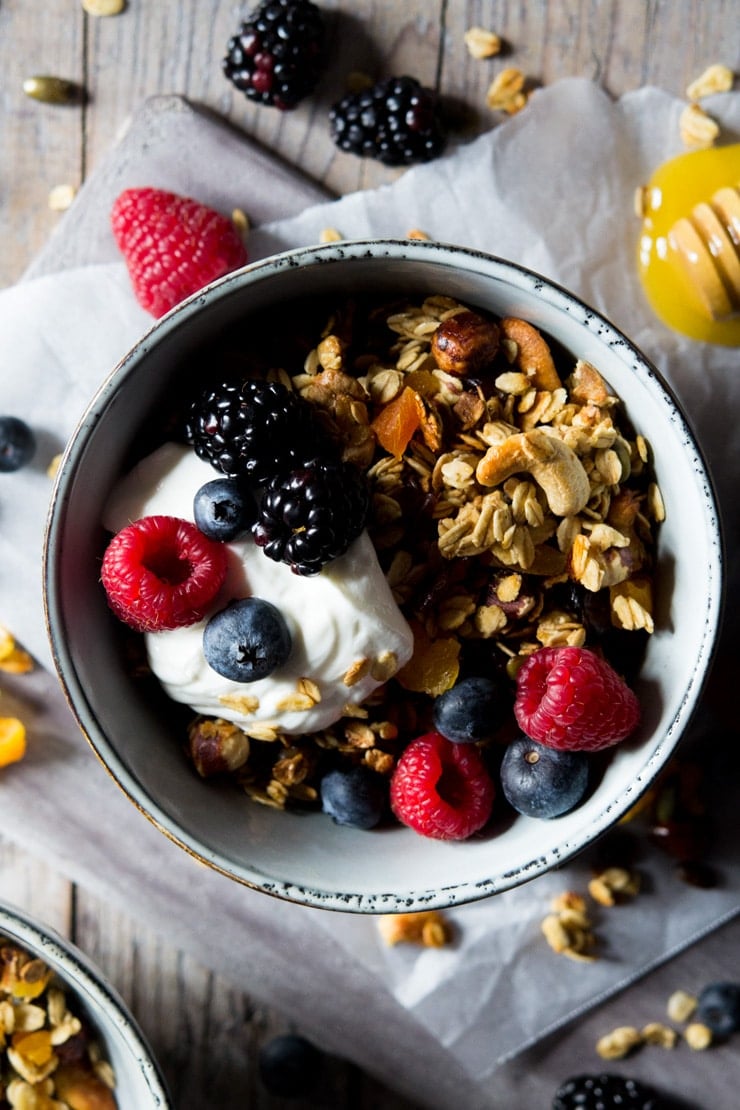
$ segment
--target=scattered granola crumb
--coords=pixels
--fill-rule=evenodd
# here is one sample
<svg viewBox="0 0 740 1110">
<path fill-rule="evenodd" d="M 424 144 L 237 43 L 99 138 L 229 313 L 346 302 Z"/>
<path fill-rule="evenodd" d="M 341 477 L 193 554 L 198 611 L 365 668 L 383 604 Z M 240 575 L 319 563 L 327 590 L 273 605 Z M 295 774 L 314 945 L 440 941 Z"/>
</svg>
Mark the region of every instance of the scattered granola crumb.
<svg viewBox="0 0 740 1110">
<path fill-rule="evenodd" d="M 693 1022 L 688 1025 L 684 1031 L 684 1038 L 691 1049 L 698 1051 L 704 1050 L 710 1046 L 712 1042 L 712 1033 L 709 1027 L 699 1022 Z"/>
<path fill-rule="evenodd" d="M 588 883 L 588 891 L 592 898 L 600 905 L 609 907 L 613 906 L 626 897 L 636 895 L 640 887 L 640 879 L 638 874 L 621 867 L 609 867 L 597 875 Z"/>
<path fill-rule="evenodd" d="M 499 35 L 482 27 L 475 26 L 468 29 L 464 35 L 464 41 L 470 55 L 477 60 L 482 60 L 499 54 L 503 46 Z"/>
<path fill-rule="evenodd" d="M 414 240 L 430 241 L 431 237 L 424 231 L 419 229 L 411 229 L 406 234 L 406 238 Z"/>
<path fill-rule="evenodd" d="M 12 674 L 25 674 L 33 670 L 34 666 L 33 660 L 29 653 L 19 648 L 13 635 L 8 629 L 0 624 L 0 671 Z"/>
<path fill-rule="evenodd" d="M 246 213 L 241 208 L 236 208 L 232 211 L 231 218 L 232 222 L 238 233 L 244 238 L 250 230 L 250 222 Z"/>
<path fill-rule="evenodd" d="M 66 211 L 71 205 L 75 197 L 77 191 L 74 185 L 66 183 L 57 185 L 50 190 L 48 198 L 48 205 L 51 210 L 56 211 Z"/>
<path fill-rule="evenodd" d="M 672 993 L 667 1003 L 667 1015 L 672 1021 L 681 1022 L 687 1021 L 692 1015 L 696 1008 L 698 1000 L 695 996 L 683 990 L 679 989 Z"/>
<path fill-rule="evenodd" d="M 696 103 L 692 102 L 685 107 L 681 113 L 679 120 L 680 137 L 685 146 L 696 149 L 711 147 L 717 139 L 720 129 L 718 123 Z"/>
<path fill-rule="evenodd" d="M 591 951 L 597 942 L 592 929 L 592 922 L 587 912 L 585 900 L 577 893 L 568 891 L 554 898 L 551 903 L 552 912 L 545 917 L 541 924 L 541 930 L 548 944 L 554 952 L 582 962 L 592 962 L 596 957 Z"/>
<path fill-rule="evenodd" d="M 490 85 L 486 94 L 486 103 L 490 109 L 508 111 L 513 103 L 522 106 L 526 99 L 524 92 L 525 77 L 523 72 L 515 67 L 508 67 L 499 72 Z M 524 102 L 520 98 L 524 96 Z"/>
<path fill-rule="evenodd" d="M 686 96 L 691 101 L 696 101 L 713 94 L 731 90 L 734 82 L 734 74 L 728 67 L 722 64 L 713 64 L 706 68 L 701 75 L 689 84 L 686 90 Z"/>
<path fill-rule="evenodd" d="M 644 1043 L 661 1047 L 668 1049 L 673 1049 L 677 1043 L 678 1035 L 674 1029 L 660 1022 L 651 1022 L 644 1026 L 641 1032 Z"/>
<path fill-rule="evenodd" d="M 24 724 L 20 719 L 13 717 L 0 718 L 0 767 L 4 767 L 23 759 L 26 752 L 26 732 Z"/>
<path fill-rule="evenodd" d="M 81 0 L 83 9 L 90 15 L 97 17 L 101 17 L 114 16 L 120 14 L 126 8 L 126 0 Z"/>
<path fill-rule="evenodd" d="M 47 468 L 46 473 L 49 478 L 54 479 L 57 475 L 63 454 L 61 452 L 53 456 Z"/>
<path fill-rule="evenodd" d="M 399 943 L 407 943 L 418 944 L 424 947 L 443 947 L 452 941 L 452 930 L 450 924 L 440 911 L 433 910 L 408 913 L 381 915 L 378 919 L 378 927 L 382 938 L 386 945 L 393 946 Z"/>
<path fill-rule="evenodd" d="M 596 1052 L 603 1059 L 620 1059 L 625 1057 L 637 1047 L 643 1043 L 643 1037 L 639 1030 L 631 1026 L 619 1026 L 598 1040 L 596 1046 Z"/>
<path fill-rule="evenodd" d="M 322 229 L 319 238 L 320 243 L 329 243 L 342 241 L 343 237 L 337 229 L 330 227 Z"/>
</svg>

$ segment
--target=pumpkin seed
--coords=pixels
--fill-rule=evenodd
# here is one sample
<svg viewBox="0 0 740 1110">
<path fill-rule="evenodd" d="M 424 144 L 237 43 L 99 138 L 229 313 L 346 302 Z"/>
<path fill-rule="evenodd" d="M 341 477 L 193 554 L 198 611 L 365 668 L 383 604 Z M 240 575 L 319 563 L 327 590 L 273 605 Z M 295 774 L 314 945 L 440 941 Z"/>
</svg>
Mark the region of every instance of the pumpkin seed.
<svg viewBox="0 0 740 1110">
<path fill-rule="evenodd" d="M 23 83 L 23 91 L 27 96 L 45 103 L 56 104 L 69 104 L 79 99 L 79 88 L 72 81 L 49 75 L 39 75 L 26 78 Z"/>
</svg>

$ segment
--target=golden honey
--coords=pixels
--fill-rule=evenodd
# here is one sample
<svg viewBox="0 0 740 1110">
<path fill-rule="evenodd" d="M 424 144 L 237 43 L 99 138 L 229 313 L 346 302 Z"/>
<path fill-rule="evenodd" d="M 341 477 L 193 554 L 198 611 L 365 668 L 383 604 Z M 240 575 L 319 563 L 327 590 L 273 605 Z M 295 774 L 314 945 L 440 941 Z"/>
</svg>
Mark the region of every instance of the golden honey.
<svg viewBox="0 0 740 1110">
<path fill-rule="evenodd" d="M 641 211 L 643 222 L 639 243 L 639 273 L 646 296 L 656 315 L 671 328 L 693 339 L 726 346 L 740 346 L 740 143 L 724 147 L 713 147 L 680 155 L 659 167 L 641 192 Z"/>
</svg>

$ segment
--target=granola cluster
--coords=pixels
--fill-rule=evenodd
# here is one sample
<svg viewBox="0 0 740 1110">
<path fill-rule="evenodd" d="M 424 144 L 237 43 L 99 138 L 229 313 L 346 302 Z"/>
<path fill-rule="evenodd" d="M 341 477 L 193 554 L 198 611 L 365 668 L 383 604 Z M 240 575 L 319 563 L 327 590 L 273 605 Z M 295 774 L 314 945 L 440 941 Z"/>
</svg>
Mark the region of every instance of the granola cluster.
<svg viewBox="0 0 740 1110">
<path fill-rule="evenodd" d="M 116 1110 L 117 1102 L 114 1094 L 115 1076 L 109 1063 L 103 1057 L 89 1025 L 69 1008 L 69 998 L 47 965 L 11 940 L 0 938 L 0 1102 L 17 1110 L 72 1110 L 76 1107 L 95 1107 L 99 1110 Z"/>
<path fill-rule="evenodd" d="M 665 516 L 660 490 L 651 477 L 649 444 L 630 431 L 621 403 L 595 366 L 557 350 L 530 322 L 516 318 L 494 319 L 446 296 L 432 295 L 417 304 L 367 305 L 350 301 L 333 312 L 296 371 L 273 363 L 267 373 L 311 403 L 328 434 L 341 446 L 343 458 L 366 470 L 373 494 L 369 531 L 393 594 L 414 632 L 414 656 L 363 705 L 351 707 L 333 727 L 305 736 L 283 736 L 277 728 L 235 745 L 233 724 L 208 722 L 209 759 L 222 741 L 232 755 L 224 760 L 252 799 L 273 806 L 313 803 L 323 754 L 331 751 L 389 776 L 404 745 L 428 723 L 433 698 L 452 686 L 471 658 L 486 657 L 492 670 L 514 677 L 521 661 L 542 646 L 592 644 L 597 629 L 601 651 L 630 632 L 628 656 L 633 663 L 653 625 L 654 529 Z M 205 728 L 201 719 L 190 729 L 190 750 L 197 767 Z"/>
</svg>

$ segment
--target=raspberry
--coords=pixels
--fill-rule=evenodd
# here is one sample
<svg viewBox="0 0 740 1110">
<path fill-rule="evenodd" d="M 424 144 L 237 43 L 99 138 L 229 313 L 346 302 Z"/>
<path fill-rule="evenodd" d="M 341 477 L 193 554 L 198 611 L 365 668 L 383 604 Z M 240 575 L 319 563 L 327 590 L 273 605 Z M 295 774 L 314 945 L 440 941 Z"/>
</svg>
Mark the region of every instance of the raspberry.
<svg viewBox="0 0 740 1110">
<path fill-rule="evenodd" d="M 122 621 L 139 631 L 159 631 L 192 624 L 200 620 L 223 584 L 227 568 L 226 547 L 201 534 L 194 524 L 178 518 L 159 515 L 144 517 L 121 530 L 110 542 L 103 556 L 101 576 L 110 607 Z"/>
<path fill-rule="evenodd" d="M 422 835 L 440 840 L 458 840 L 467 838 L 482 828 L 490 817 L 495 793 L 494 786 L 478 749 L 471 744 L 454 744 L 437 732 L 431 732 L 412 741 L 399 759 L 391 780 L 390 794 L 391 808 L 398 819 Z"/>
<path fill-rule="evenodd" d="M 142 307 L 156 317 L 162 316 L 176 305 L 211 282 L 244 265 L 248 255 L 241 239 L 230 219 L 190 198 L 152 188 L 132 188 L 121 193 L 114 203 L 111 215 L 113 233 L 127 264 L 135 295 Z"/>
<path fill-rule="evenodd" d="M 583 648 L 569 646 L 540 649 L 527 659 L 517 675 L 517 693 L 514 710 L 519 727 L 531 738 L 554 749 L 595 751 L 608 747 L 626 738 L 636 727 L 640 718 L 640 709 L 637 697 L 607 662 L 593 652 Z"/>
</svg>

